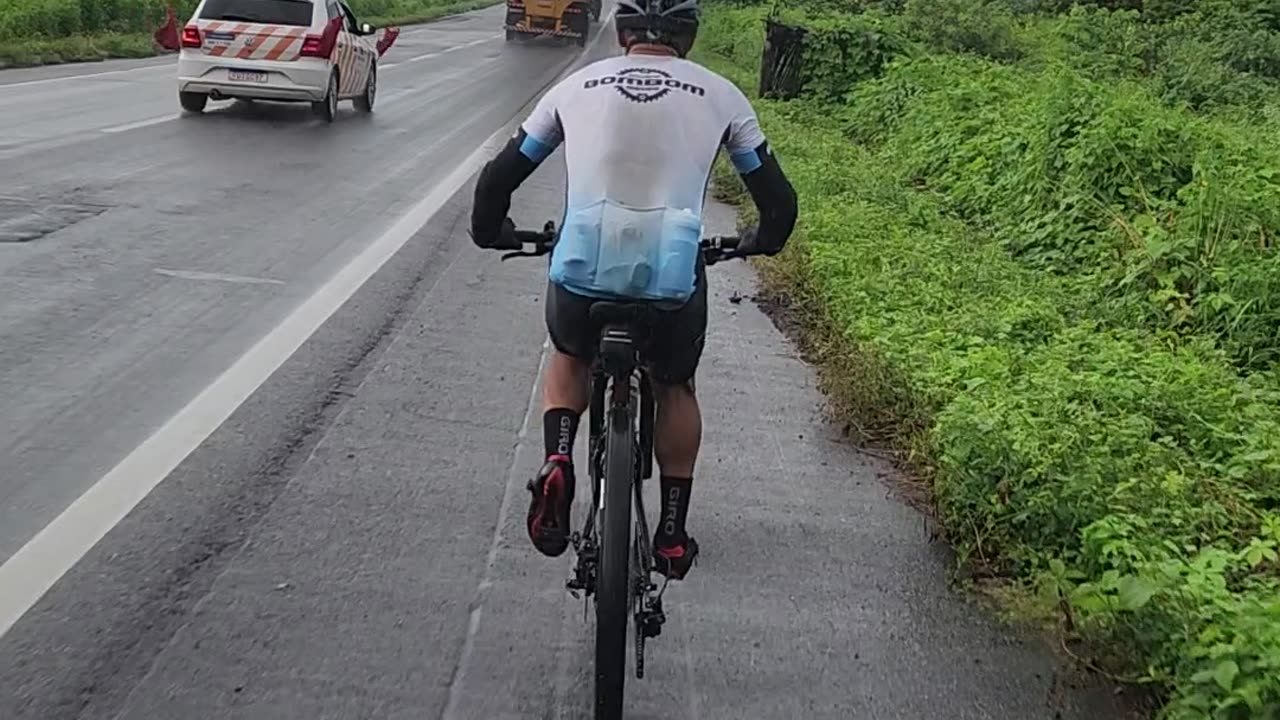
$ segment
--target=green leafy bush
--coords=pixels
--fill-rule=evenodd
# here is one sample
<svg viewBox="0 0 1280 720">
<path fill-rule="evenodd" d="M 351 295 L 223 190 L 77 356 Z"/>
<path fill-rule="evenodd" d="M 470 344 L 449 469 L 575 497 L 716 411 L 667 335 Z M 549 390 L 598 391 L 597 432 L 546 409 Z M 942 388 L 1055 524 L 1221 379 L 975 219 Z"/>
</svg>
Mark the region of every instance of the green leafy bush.
<svg viewBox="0 0 1280 720">
<path fill-rule="evenodd" d="M 806 30 L 800 83 L 803 92 L 816 97 L 835 100 L 841 98 L 862 81 L 880 76 L 894 59 L 911 53 L 910 45 L 900 31 L 898 18 L 866 7 L 855 13 L 788 8 L 775 16 L 778 21 L 788 25 L 802 27 Z M 753 34 L 759 36 L 757 24 Z"/>
<path fill-rule="evenodd" d="M 906 0 L 903 15 L 907 29 L 914 37 L 922 40 L 936 49 L 951 52 L 970 52 L 996 59 L 1009 60 L 1018 57 L 1020 53 L 1014 38 L 1014 20 L 1008 5 L 1000 0 Z"/>
<path fill-rule="evenodd" d="M 159 0 L 7 0 L 0 8 L 0 40 L 26 40 L 36 37 L 47 39 L 67 37 L 82 33 L 151 32 L 163 21 L 166 3 Z M 412 17 L 438 8 L 459 5 L 455 0 L 351 0 L 350 5 L 359 17 Z M 181 22 L 186 20 L 197 5 L 196 0 L 182 0 L 173 4 Z"/>
<path fill-rule="evenodd" d="M 1246 370 L 1265 369 L 1280 359 L 1279 255 L 1274 246 L 1280 223 L 1280 153 L 1261 141 L 1262 133 L 1239 123 L 1207 119 L 1164 105 L 1140 83 L 1124 81 L 1096 82 L 1063 68 L 1031 72 L 970 58 L 934 56 L 901 63 L 885 77 L 860 84 L 842 110 L 851 139 L 881 145 L 906 180 L 927 185 L 950 210 L 993 231 L 1010 253 L 1035 268 L 1078 276 L 1097 299 L 1095 318 L 1112 325 L 1167 330 L 1181 335 L 1214 337 Z"/>
<path fill-rule="evenodd" d="M 64 0 L 15 0 L 12 4 L 4 8 L 0 15 L 0 38 L 9 39 L 33 35 L 45 37 L 60 37 L 74 34 L 82 31 L 80 5 Z"/>
<path fill-rule="evenodd" d="M 762 124 L 799 192 L 802 218 L 795 238 L 767 275 L 805 319 L 823 366 L 823 383 L 850 426 L 866 437 L 890 432 L 931 481 L 937 508 L 960 555 L 1023 588 L 1062 620 L 1063 631 L 1092 651 L 1095 661 L 1167 689 L 1163 718 L 1229 720 L 1280 717 L 1280 379 L 1276 376 L 1280 321 L 1280 262 L 1273 237 L 1280 226 L 1279 156 L 1267 139 L 1278 126 L 1265 109 L 1237 117 L 1203 115 L 1167 101 L 1163 61 L 1176 38 L 1170 25 L 1222 7 L 1165 3 L 1127 12 L 1095 8 L 1027 8 L 1028 24 L 1015 30 L 1025 56 L 1016 63 L 933 41 L 917 28 L 906 35 L 934 52 L 898 56 L 877 75 L 856 77 L 847 92 L 812 91 L 798 101 L 758 101 Z M 711 11 L 704 32 L 709 61 L 750 90 L 759 58 L 741 54 L 747 39 L 726 40 L 762 16 L 761 8 Z M 1229 57 L 1213 56 L 1207 67 L 1238 72 Z M 1091 44 L 1092 58 L 1072 57 L 1081 44 Z"/>
</svg>

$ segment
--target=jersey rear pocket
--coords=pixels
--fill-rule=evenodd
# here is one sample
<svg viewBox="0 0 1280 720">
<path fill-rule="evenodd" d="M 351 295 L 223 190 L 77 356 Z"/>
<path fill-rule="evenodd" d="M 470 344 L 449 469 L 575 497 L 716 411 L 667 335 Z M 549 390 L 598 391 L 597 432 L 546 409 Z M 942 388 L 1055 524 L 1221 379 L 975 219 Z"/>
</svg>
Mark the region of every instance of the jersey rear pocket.
<svg viewBox="0 0 1280 720">
<path fill-rule="evenodd" d="M 553 282 L 590 294 L 636 299 L 684 301 L 692 295 L 696 280 L 696 264 L 701 236 L 701 221 L 691 211 L 663 208 L 631 208 L 601 200 L 590 206 L 568 213 L 552 257 L 550 277 Z"/>
</svg>

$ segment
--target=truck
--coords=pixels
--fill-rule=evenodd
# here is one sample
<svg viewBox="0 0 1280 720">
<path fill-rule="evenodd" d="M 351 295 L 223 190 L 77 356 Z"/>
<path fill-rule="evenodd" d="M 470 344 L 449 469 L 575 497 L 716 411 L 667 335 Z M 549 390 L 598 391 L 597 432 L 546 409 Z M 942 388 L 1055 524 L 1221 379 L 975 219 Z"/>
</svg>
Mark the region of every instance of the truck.
<svg viewBox="0 0 1280 720">
<path fill-rule="evenodd" d="M 538 36 L 546 36 L 574 42 L 578 46 L 585 46 L 591 21 L 599 21 L 602 8 L 602 0 L 507 0 L 506 9 L 505 36 L 507 41 L 521 41 Z"/>
</svg>

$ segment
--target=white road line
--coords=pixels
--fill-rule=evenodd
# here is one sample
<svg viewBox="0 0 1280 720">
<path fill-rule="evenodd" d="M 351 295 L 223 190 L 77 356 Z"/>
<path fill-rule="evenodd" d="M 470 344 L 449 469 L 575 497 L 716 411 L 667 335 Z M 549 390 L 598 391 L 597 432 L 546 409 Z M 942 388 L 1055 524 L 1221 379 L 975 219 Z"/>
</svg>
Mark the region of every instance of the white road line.
<svg viewBox="0 0 1280 720">
<path fill-rule="evenodd" d="M 334 313 L 420 229 L 486 161 L 498 143 L 505 141 L 509 134 L 509 123 L 492 135 L 381 236 L 340 270 L 170 419 L 0 566 L 0 638 L 79 560 L 221 424 Z"/>
<path fill-rule="evenodd" d="M 538 395 L 542 385 L 541 379 L 549 355 L 550 339 L 545 339 L 540 357 L 537 377 L 531 389 L 529 401 L 507 476 L 507 480 L 488 554 L 485 569 L 476 591 L 474 606 L 469 618 L 469 626 L 460 658 L 450 682 L 447 704 L 442 715 L 442 720 L 458 720 L 465 680 L 473 658 L 476 639 L 480 629 L 487 592 L 494 583 L 494 570 L 503 538 L 503 530 L 513 502 L 513 491 L 518 481 L 518 464 L 521 459 L 521 449 L 527 441 L 533 416 L 538 405 Z M 577 57 L 584 57 L 595 47 L 601 34 L 598 34 Z M 557 78 L 567 76 L 576 63 L 571 63 Z M 588 429 L 584 426 L 579 426 L 579 438 Z M 570 566 L 565 559 L 561 564 L 566 571 Z M 583 443 L 578 443 L 578 450 L 582 451 Z"/>
<path fill-rule="evenodd" d="M 47 591 L 263 384 L 296 350 L 437 213 L 509 136 L 513 123 L 505 123 L 392 226 L 342 268 L 165 423 L 0 566 L 0 637 L 4 636 Z M 585 57 L 599 40 L 600 34 L 577 57 Z M 571 61 L 556 79 L 565 77 L 577 64 Z M 471 622 L 479 624 L 478 613 Z"/>
<path fill-rule="evenodd" d="M 175 270 L 156 268 L 155 273 L 172 277 L 192 280 L 213 281 L 242 284 L 272 284 L 283 285 L 283 281 L 270 278 L 263 278 L 208 272 L 184 270 Z"/>
<path fill-rule="evenodd" d="M 530 391 L 529 399 L 507 475 L 507 479 L 481 581 L 477 586 L 473 609 L 469 617 L 469 626 L 457 667 L 449 685 L 448 701 L 441 720 L 457 720 L 464 683 L 474 652 L 487 593 L 493 582 L 494 569 L 503 538 L 503 531 L 514 501 L 514 489 L 519 484 L 521 449 L 528 442 L 535 409 L 539 407 L 539 392 L 543 386 L 541 380 L 549 355 L 550 341 L 545 339 L 540 352 L 537 372 Z"/>
<path fill-rule="evenodd" d="M 377 99 L 380 108 L 384 108 L 389 104 L 397 100 L 416 93 L 416 88 L 397 88 L 397 89 L 385 91 L 380 90 Z"/>
<path fill-rule="evenodd" d="M 425 54 L 402 61 L 383 65 L 380 65 L 380 69 L 388 69 L 446 55 L 452 52 L 489 42 L 494 39 L 502 37 L 502 33 L 490 36 L 466 43 L 448 48 L 444 50 Z"/>
<path fill-rule="evenodd" d="M 173 66 L 169 64 L 157 64 L 142 67 L 86 74 L 69 75 L 51 78 L 18 82 L 14 83 L 0 84 L 0 91 L 10 88 L 32 86 L 62 82 L 88 79 L 101 77 L 166 69 L 172 70 Z"/>
<path fill-rule="evenodd" d="M 102 77 L 159 70 L 172 69 L 172 64 L 156 64 L 142 67 L 92 73 L 70 75 L 11 83 L 0 83 L 0 91 L 10 88 L 25 87 L 97 78 Z M 434 53 L 416 57 L 409 60 L 382 66 L 385 69 L 438 56 L 461 49 L 474 46 L 502 36 L 498 34 Z M 405 33 L 404 36 L 411 36 L 419 33 Z"/>
<path fill-rule="evenodd" d="M 145 120 L 124 124 L 101 129 L 100 132 L 104 133 L 113 134 L 155 125 L 178 119 L 179 116 L 175 114 L 165 115 L 166 116 L 152 118 Z"/>
</svg>

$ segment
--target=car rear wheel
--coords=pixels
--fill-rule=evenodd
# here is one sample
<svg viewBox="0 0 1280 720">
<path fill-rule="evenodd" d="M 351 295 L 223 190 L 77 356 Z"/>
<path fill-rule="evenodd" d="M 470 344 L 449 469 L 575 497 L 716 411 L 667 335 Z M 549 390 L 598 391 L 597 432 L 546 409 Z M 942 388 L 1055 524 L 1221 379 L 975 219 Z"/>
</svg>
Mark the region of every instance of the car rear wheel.
<svg viewBox="0 0 1280 720">
<path fill-rule="evenodd" d="M 377 83 L 377 62 L 372 62 L 369 70 L 365 89 L 363 94 L 354 100 L 355 107 L 360 111 L 364 113 L 371 113 L 376 99 Z"/>
<path fill-rule="evenodd" d="M 193 92 L 179 91 L 179 97 L 180 105 L 185 111 L 198 114 L 203 112 L 207 104 L 208 98 L 207 94 Z"/>
<path fill-rule="evenodd" d="M 328 86 L 324 99 L 320 101 L 312 103 L 313 112 L 326 123 L 332 123 L 335 119 L 337 114 L 338 96 L 338 75 L 336 70 L 330 74 Z"/>
</svg>

